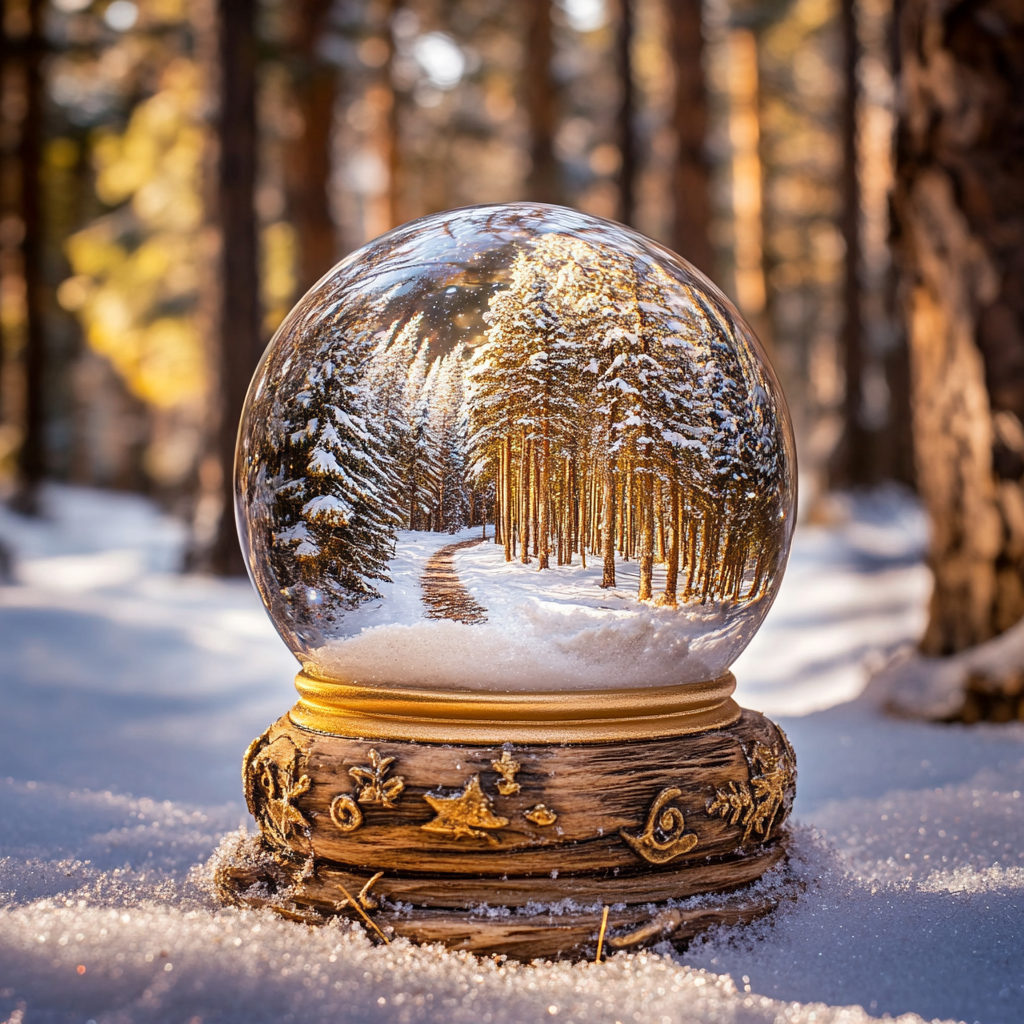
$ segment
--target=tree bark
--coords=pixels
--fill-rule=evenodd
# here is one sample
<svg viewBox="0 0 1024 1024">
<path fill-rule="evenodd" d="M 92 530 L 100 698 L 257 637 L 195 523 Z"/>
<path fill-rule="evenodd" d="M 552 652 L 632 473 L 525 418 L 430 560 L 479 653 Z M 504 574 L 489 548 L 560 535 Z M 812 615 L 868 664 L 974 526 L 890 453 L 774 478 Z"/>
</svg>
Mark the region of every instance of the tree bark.
<svg viewBox="0 0 1024 1024">
<path fill-rule="evenodd" d="M 39 489 L 47 470 L 45 388 L 47 360 L 44 321 L 46 305 L 44 255 L 44 217 L 41 179 L 45 109 L 45 85 L 42 66 L 46 42 L 43 23 L 46 4 L 41 0 L 32 0 L 28 5 L 28 32 L 21 43 L 26 105 L 20 126 L 17 156 L 21 212 L 23 227 L 21 245 L 22 271 L 25 288 L 25 325 L 23 358 L 24 403 L 23 412 L 23 433 L 18 455 L 18 485 L 11 505 L 26 515 L 39 514 Z"/>
<path fill-rule="evenodd" d="M 234 458 L 238 426 L 247 389 L 261 353 L 257 235 L 254 197 L 257 156 L 257 133 L 255 103 L 256 69 L 255 10 L 247 0 L 220 0 L 218 32 L 220 83 L 218 197 L 221 243 L 221 299 L 219 336 L 220 417 L 219 440 L 223 506 L 211 559 L 211 569 L 221 575 L 239 575 L 245 570 L 234 521 Z"/>
<path fill-rule="evenodd" d="M 619 16 L 616 39 L 617 62 L 620 81 L 620 101 L 617 118 L 621 160 L 619 172 L 619 219 L 626 224 L 632 224 L 635 216 L 636 204 L 637 149 L 635 125 L 635 91 L 633 79 L 632 47 L 634 32 L 633 0 L 619 0 Z"/>
<path fill-rule="evenodd" d="M 549 562 L 551 546 L 550 500 L 550 444 L 548 436 L 548 422 L 544 422 L 544 435 L 540 446 L 537 470 L 538 476 L 537 500 L 538 506 L 538 525 L 537 529 L 538 545 L 538 570 L 550 568 Z"/>
<path fill-rule="evenodd" d="M 292 218 L 297 233 L 299 292 L 304 294 L 336 261 L 337 250 L 334 224 L 330 205 L 331 151 L 334 106 L 337 84 L 336 66 L 318 57 L 318 45 L 322 35 L 324 20 L 330 8 L 330 0 L 301 0 L 297 14 L 293 87 L 303 123 L 303 134 L 289 149 L 289 178 Z"/>
<path fill-rule="evenodd" d="M 840 18 L 843 41 L 843 91 L 840 125 L 843 158 L 841 174 L 842 209 L 840 226 L 845 248 L 843 275 L 843 322 L 839 338 L 845 375 L 842 435 L 832 460 L 831 476 L 834 483 L 845 486 L 870 484 L 875 477 L 871 434 L 863 424 L 863 381 L 865 365 L 865 341 L 861 302 L 862 251 L 860 226 L 861 214 L 858 133 L 858 113 L 860 92 L 858 74 L 861 53 L 856 14 L 856 0 L 840 0 Z"/>
<path fill-rule="evenodd" d="M 669 484 L 671 501 L 671 527 L 669 548 L 667 556 L 666 575 L 666 581 L 664 595 L 664 603 L 674 607 L 677 603 L 678 571 L 679 567 L 680 545 L 681 512 L 679 496 L 679 484 L 673 481 Z"/>
<path fill-rule="evenodd" d="M 714 273 L 714 255 L 709 236 L 710 214 L 710 170 L 705 152 L 708 115 L 703 57 L 702 0 L 675 0 L 665 6 L 669 20 L 675 80 L 673 120 L 677 141 L 677 151 L 673 171 L 674 217 L 674 243 L 677 252 L 706 274 Z"/>
<path fill-rule="evenodd" d="M 525 104 L 529 121 L 531 166 L 527 181 L 527 196 L 530 200 L 547 203 L 560 203 L 562 194 L 559 168 L 555 157 L 553 145 L 558 116 L 557 87 L 552 74 L 553 46 L 551 15 L 551 0 L 527 0 L 526 61 L 524 82 Z"/>
<path fill-rule="evenodd" d="M 902 116 L 899 130 L 894 205 L 898 223 L 901 282 L 910 352 L 914 442 L 919 488 L 933 523 L 929 560 L 935 579 L 928 626 L 920 647 L 928 654 L 950 654 L 993 637 L 1017 621 L 1024 612 L 1024 488 L 1024 182 L 1024 11 L 982 0 L 941 7 L 924 0 L 904 0 L 900 18 Z"/>
<path fill-rule="evenodd" d="M 653 500 L 653 480 L 650 473 L 646 473 L 641 476 L 638 489 L 640 526 L 639 549 L 639 564 L 640 576 L 638 594 L 638 601 L 649 601 L 653 596 L 654 529 Z"/>
<path fill-rule="evenodd" d="M 601 521 L 601 536 L 603 565 L 601 588 L 612 588 L 616 586 L 615 571 L 615 526 L 617 501 L 614 463 L 609 460 L 603 471 Z"/>
</svg>

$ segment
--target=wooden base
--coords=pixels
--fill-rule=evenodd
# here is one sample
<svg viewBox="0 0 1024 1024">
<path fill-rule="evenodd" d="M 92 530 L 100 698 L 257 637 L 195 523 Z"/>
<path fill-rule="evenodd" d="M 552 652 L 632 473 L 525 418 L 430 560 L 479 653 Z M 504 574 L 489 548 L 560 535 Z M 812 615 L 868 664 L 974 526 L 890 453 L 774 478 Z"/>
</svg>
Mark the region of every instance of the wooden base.
<svg viewBox="0 0 1024 1024">
<path fill-rule="evenodd" d="M 247 800 L 262 833 L 245 848 L 222 851 L 214 864 L 218 890 L 229 902 L 269 906 L 289 916 L 316 922 L 334 914 L 357 915 L 386 932 L 474 951 L 522 957 L 580 955 L 596 944 L 603 906 L 608 906 L 609 948 L 626 948 L 663 940 L 684 941 L 710 923 L 734 923 L 770 910 L 779 897 L 759 889 L 684 905 L 677 902 L 699 894 L 726 892 L 753 882 L 784 856 L 779 834 L 795 793 L 795 758 L 782 730 L 758 713 L 744 711 L 737 722 L 722 728 L 680 737 L 578 744 L 443 744 L 396 740 L 364 740 L 310 732 L 285 716 L 249 747 L 243 766 Z"/>
</svg>

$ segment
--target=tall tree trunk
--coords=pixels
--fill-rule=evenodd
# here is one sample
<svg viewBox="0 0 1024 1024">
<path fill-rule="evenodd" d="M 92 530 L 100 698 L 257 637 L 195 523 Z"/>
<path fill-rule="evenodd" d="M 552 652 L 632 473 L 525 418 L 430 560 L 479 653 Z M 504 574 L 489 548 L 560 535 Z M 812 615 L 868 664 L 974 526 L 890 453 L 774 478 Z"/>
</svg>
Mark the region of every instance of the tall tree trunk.
<svg viewBox="0 0 1024 1024">
<path fill-rule="evenodd" d="M 578 513 L 577 538 L 582 568 L 586 569 L 586 559 L 588 538 L 587 533 L 588 513 L 588 502 L 587 477 L 585 460 L 581 459 L 577 470 L 579 482 L 578 487 Z"/>
<path fill-rule="evenodd" d="M 666 569 L 666 579 L 664 595 L 664 603 L 673 607 L 677 605 L 677 594 L 680 548 L 680 533 L 681 519 L 679 495 L 679 485 L 674 481 L 669 484 L 671 503 L 671 530 Z"/>
<path fill-rule="evenodd" d="M 511 434 L 507 434 L 505 439 L 502 451 L 503 462 L 501 484 L 502 489 L 501 498 L 501 529 L 505 562 L 511 562 L 513 557 L 512 544 L 512 487 L 511 474 L 512 464 L 511 449 L 512 443 Z"/>
<path fill-rule="evenodd" d="M 45 108 L 45 83 L 43 77 L 45 38 L 43 22 L 46 4 L 41 0 L 30 0 L 28 7 L 28 32 L 21 43 L 24 74 L 25 108 L 19 131 L 18 157 L 20 202 L 23 228 L 21 245 L 22 271 L 25 289 L 25 326 L 23 356 L 24 405 L 22 439 L 18 454 L 18 485 L 11 506 L 26 514 L 39 514 L 39 489 L 47 470 L 45 388 L 47 362 L 45 329 L 46 289 L 44 259 L 44 216 L 41 178 Z"/>
<path fill-rule="evenodd" d="M 302 0 L 298 3 L 293 86 L 303 125 L 302 136 L 289 147 L 289 190 L 291 194 L 291 215 L 297 233 L 299 292 L 304 293 L 335 264 L 337 250 L 334 225 L 329 199 L 331 172 L 333 114 L 337 85 L 336 65 L 319 58 L 319 47 L 326 17 L 331 5 L 330 0 Z"/>
<path fill-rule="evenodd" d="M 255 101 L 256 73 L 255 8 L 246 0 L 220 0 L 218 32 L 220 79 L 218 198 L 221 241 L 221 288 L 219 374 L 220 404 L 219 450 L 222 478 L 223 506 L 211 560 L 213 571 L 227 576 L 245 572 L 234 521 L 234 481 L 233 466 L 238 425 L 248 385 L 261 353 L 257 235 L 254 200 L 257 142 Z"/>
<path fill-rule="evenodd" d="M 861 54 L 855 0 L 841 0 L 840 7 L 844 54 L 843 59 L 843 97 L 841 107 L 841 137 L 843 157 L 841 176 L 842 210 L 840 225 L 845 247 L 843 274 L 843 318 L 840 341 L 845 377 L 842 436 L 833 456 L 830 475 L 834 483 L 847 486 L 869 484 L 874 478 L 872 438 L 863 421 L 865 353 L 865 341 L 861 302 L 862 294 L 861 198 L 858 137 L 858 115 L 860 91 L 858 73 Z"/>
<path fill-rule="evenodd" d="M 530 443 L 527 439 L 525 428 L 522 433 L 520 467 L 519 492 L 518 499 L 520 560 L 522 564 L 529 564 L 530 560 L 529 547 L 529 516 L 530 510 L 529 501 L 530 479 Z"/>
<path fill-rule="evenodd" d="M 615 571 L 615 546 L 616 508 L 617 502 L 614 460 L 609 459 L 603 468 L 601 523 L 601 536 L 603 565 L 601 588 L 612 588 L 616 586 Z"/>
<path fill-rule="evenodd" d="M 640 526 L 639 548 L 638 557 L 640 576 L 638 594 L 638 601 L 649 601 L 653 595 L 654 527 L 653 502 L 653 481 L 650 473 L 644 473 L 638 482 L 638 491 Z"/>
<path fill-rule="evenodd" d="M 714 273 L 714 255 L 709 236 L 710 214 L 710 171 L 705 151 L 708 116 L 703 57 L 702 0 L 674 0 L 665 7 L 669 19 L 675 80 L 673 120 L 677 141 L 677 152 L 673 170 L 674 226 L 674 244 L 677 252 L 706 274 Z"/>
<path fill-rule="evenodd" d="M 620 83 L 620 102 L 617 115 L 619 143 L 621 158 L 619 173 L 619 219 L 626 224 L 632 224 L 635 217 L 636 203 L 637 149 L 635 118 L 635 90 L 633 78 L 632 48 L 634 32 L 634 21 L 633 0 L 619 0 L 619 15 L 616 38 L 617 65 Z"/>
<path fill-rule="evenodd" d="M 894 207 L 898 219 L 900 268 L 912 374 L 913 428 L 918 484 L 932 521 L 929 560 L 935 579 L 928 626 L 921 647 L 928 654 L 949 654 L 991 638 L 1018 620 L 1024 612 L 1021 560 L 1024 556 L 1024 193 L 1024 14 L 989 0 L 971 0 L 955 5 L 937 5 L 925 0 L 904 0 L 899 24 L 902 91 Z"/>
<path fill-rule="evenodd" d="M 394 86 L 394 69 L 396 49 L 393 27 L 395 16 L 401 7 L 402 0 L 388 0 L 385 7 L 387 21 L 385 35 L 388 48 L 388 56 L 385 65 L 385 88 L 389 91 L 390 99 L 386 117 L 382 122 L 381 146 L 384 152 L 384 160 L 388 170 L 388 185 L 386 194 L 387 208 L 387 223 L 385 231 L 402 224 L 401 184 L 400 113 L 399 96 Z"/>
<path fill-rule="evenodd" d="M 538 570 L 549 568 L 551 542 L 550 503 L 550 445 L 548 437 L 548 422 L 544 422 L 544 435 L 540 445 L 538 463 L 538 543 Z"/>
<path fill-rule="evenodd" d="M 552 73 L 553 47 L 551 12 L 551 0 L 526 0 L 526 61 L 524 81 L 525 103 L 529 123 L 531 165 L 526 187 L 527 197 L 534 202 L 560 203 L 562 194 L 560 173 L 553 146 L 558 117 L 557 86 Z"/>
</svg>

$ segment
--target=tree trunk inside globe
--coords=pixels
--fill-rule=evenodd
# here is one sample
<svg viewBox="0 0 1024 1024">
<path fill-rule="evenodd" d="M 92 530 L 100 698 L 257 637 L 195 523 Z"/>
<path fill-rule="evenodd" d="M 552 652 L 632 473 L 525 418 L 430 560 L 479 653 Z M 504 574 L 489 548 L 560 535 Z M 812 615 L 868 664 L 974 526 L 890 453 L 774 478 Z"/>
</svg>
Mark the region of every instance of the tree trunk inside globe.
<svg viewBox="0 0 1024 1024">
<path fill-rule="evenodd" d="M 213 858 L 213 874 L 221 898 L 240 905 L 269 906 L 285 916 L 317 924 L 339 914 L 360 920 L 383 939 L 398 935 L 472 951 L 527 959 L 539 956 L 594 956 L 599 939 L 609 952 L 667 940 L 681 945 L 704 927 L 753 919 L 793 893 L 785 878 L 750 886 L 785 856 L 781 833 L 795 792 L 796 765 L 784 733 L 766 718 L 725 701 L 725 725 L 676 735 L 609 739 L 578 743 L 519 741 L 516 724 L 506 724 L 513 741 L 505 742 L 470 723 L 484 741 L 460 738 L 444 743 L 388 737 L 353 739 L 312 729 L 295 721 L 321 723 L 299 704 L 251 745 L 242 764 L 247 802 L 260 827 L 259 837 L 232 837 Z M 387 733 L 376 727 L 370 702 L 364 731 Z M 650 729 L 640 718 L 624 729 Z M 687 897 L 716 894 L 687 904 Z"/>
<path fill-rule="evenodd" d="M 1024 612 L 1021 560 L 1024 555 L 1024 273 L 1024 153 L 1020 146 L 1024 108 L 1024 15 L 1019 8 L 983 0 L 943 6 L 920 0 L 905 0 L 899 23 L 902 99 L 894 204 L 912 376 L 913 428 L 918 484 L 932 523 L 929 560 L 935 580 L 928 627 L 920 647 L 928 655 L 949 655 L 989 639 L 1017 622 Z"/>
</svg>

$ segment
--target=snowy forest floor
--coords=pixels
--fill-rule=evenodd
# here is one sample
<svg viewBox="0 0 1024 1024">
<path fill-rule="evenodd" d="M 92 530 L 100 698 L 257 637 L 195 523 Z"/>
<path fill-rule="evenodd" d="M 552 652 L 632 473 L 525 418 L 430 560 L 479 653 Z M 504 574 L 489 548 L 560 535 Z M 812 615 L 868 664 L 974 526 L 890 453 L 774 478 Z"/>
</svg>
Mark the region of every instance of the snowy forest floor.
<svg viewBox="0 0 1024 1024">
<path fill-rule="evenodd" d="M 0 1020 L 16 1024 L 404 1021 L 501 1022 L 861 1021 L 885 1015 L 1002 1024 L 1024 1020 L 1024 726 L 939 726 L 885 717 L 861 692 L 869 671 L 921 631 L 929 582 L 921 561 L 925 524 L 913 504 L 893 493 L 838 504 L 833 526 L 801 526 L 782 592 L 763 629 L 736 665 L 739 702 L 777 717 L 795 744 L 800 771 L 789 868 L 806 884 L 801 897 L 752 927 L 718 930 L 684 953 L 617 954 L 602 964 L 511 965 L 399 942 L 380 949 L 348 922 L 312 929 L 262 913 L 221 908 L 206 894 L 198 870 L 224 834 L 246 820 L 238 769 L 245 745 L 291 704 L 295 664 L 275 635 L 249 585 L 174 575 L 182 531 L 140 499 L 54 487 L 47 495 L 48 519 L 34 523 L 0 512 L 0 537 L 15 555 L 15 582 L 0 589 Z"/>
</svg>

